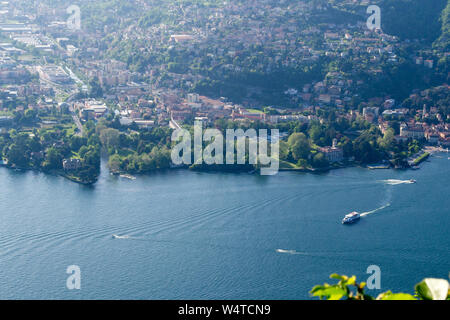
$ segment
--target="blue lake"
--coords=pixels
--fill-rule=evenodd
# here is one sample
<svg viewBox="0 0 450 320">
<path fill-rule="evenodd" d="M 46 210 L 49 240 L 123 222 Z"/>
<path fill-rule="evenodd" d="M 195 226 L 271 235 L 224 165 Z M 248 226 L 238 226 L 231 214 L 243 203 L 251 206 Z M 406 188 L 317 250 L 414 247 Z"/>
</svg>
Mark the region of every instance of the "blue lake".
<svg viewBox="0 0 450 320">
<path fill-rule="evenodd" d="M 245 174 L 198 173 L 182 170 L 145 176 L 132 180 L 111 176 L 104 170 L 98 183 L 91 187 L 82 186 L 61 178 L 34 172 L 17 172 L 0 168 L 0 299 L 307 299 L 309 290 L 316 284 L 334 281 L 327 279 L 330 273 L 355 274 L 362 281 L 368 280 L 367 266 L 378 265 L 381 269 L 381 290 L 412 292 L 414 284 L 426 277 L 447 278 L 450 267 L 450 195 L 450 161 L 447 154 L 436 154 L 417 171 L 371 170 L 359 168 L 347 168 L 319 175 L 285 172 L 269 177 Z M 67 290 L 66 285 L 66 267 L 77 264 L 81 269 L 81 290 Z M 368 212 L 356 225 L 346 226 L 341 224 L 342 217 L 351 211 Z M 416 184 L 405 183 L 409 179 L 417 180 Z"/>
</svg>

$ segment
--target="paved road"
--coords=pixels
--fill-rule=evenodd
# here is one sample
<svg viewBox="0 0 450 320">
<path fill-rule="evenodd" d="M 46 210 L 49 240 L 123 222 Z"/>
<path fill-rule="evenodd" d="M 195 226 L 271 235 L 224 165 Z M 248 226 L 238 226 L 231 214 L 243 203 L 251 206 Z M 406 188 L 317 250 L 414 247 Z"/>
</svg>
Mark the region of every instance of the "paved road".
<svg viewBox="0 0 450 320">
<path fill-rule="evenodd" d="M 181 127 L 172 117 L 171 120 L 169 122 L 169 127 L 173 129 L 181 129 Z"/>
<path fill-rule="evenodd" d="M 83 136 L 84 132 L 83 130 L 84 130 L 80 120 L 79 118 L 74 111 L 72 107 L 70 107 L 70 111 L 72 114 L 72 118 L 78 129 L 78 132 L 75 134 L 78 136 Z"/>
</svg>

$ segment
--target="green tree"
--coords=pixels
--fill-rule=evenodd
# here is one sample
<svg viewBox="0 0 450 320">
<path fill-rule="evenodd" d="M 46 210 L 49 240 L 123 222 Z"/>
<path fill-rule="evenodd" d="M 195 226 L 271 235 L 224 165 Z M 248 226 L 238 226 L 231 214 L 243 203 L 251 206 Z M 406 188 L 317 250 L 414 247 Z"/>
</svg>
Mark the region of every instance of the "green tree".
<svg viewBox="0 0 450 320">
<path fill-rule="evenodd" d="M 7 159 L 9 164 L 19 167 L 23 168 L 28 167 L 29 163 L 29 155 L 25 147 L 25 146 L 18 144 L 13 143 L 6 152 L 6 154 L 5 155 Z"/>
<path fill-rule="evenodd" d="M 312 163 L 313 167 L 318 168 L 325 168 L 329 166 L 329 162 L 328 161 L 323 153 L 317 153 L 313 158 Z"/>
<path fill-rule="evenodd" d="M 300 159 L 307 159 L 310 153 L 311 149 L 311 147 L 308 139 L 304 133 L 294 133 L 289 137 L 288 141 L 288 145 L 290 146 L 294 160 L 298 161 Z"/>
<path fill-rule="evenodd" d="M 108 128 L 103 130 L 100 133 L 100 140 L 103 146 L 108 150 L 110 149 L 114 150 L 114 151 L 118 149 L 120 141 L 119 138 L 120 133 L 118 129 Z"/>
<path fill-rule="evenodd" d="M 385 133 L 383 137 L 383 138 L 378 139 L 378 143 L 380 147 L 386 151 L 389 151 L 393 149 L 395 142 L 395 138 L 394 140 L 395 133 L 393 129 L 392 128 L 388 128 Z"/>
<path fill-rule="evenodd" d="M 48 170 L 57 169 L 61 169 L 62 165 L 63 157 L 59 150 L 53 147 L 51 147 L 47 149 L 45 160 L 43 164 L 43 167 Z"/>
<path fill-rule="evenodd" d="M 103 95 L 103 90 L 99 82 L 99 79 L 96 77 L 89 82 L 90 89 L 90 93 L 89 94 L 91 98 L 101 98 Z"/>
<path fill-rule="evenodd" d="M 108 161 L 108 165 L 111 171 L 117 173 L 121 171 L 122 161 L 120 155 L 116 154 L 110 156 Z"/>
</svg>

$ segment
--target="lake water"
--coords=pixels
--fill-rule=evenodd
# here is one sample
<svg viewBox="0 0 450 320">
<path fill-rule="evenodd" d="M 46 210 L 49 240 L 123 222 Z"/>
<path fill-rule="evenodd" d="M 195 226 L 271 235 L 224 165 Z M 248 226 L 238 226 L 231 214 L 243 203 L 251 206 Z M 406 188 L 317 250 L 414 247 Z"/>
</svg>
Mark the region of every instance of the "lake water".
<svg viewBox="0 0 450 320">
<path fill-rule="evenodd" d="M 320 175 L 284 172 L 272 177 L 243 174 L 198 173 L 183 170 L 150 175 L 132 180 L 111 176 L 104 170 L 99 182 L 93 187 L 82 186 L 61 178 L 34 172 L 17 172 L 0 168 L 0 299 L 298 299 L 310 298 L 308 292 L 314 285 L 328 281 L 330 273 L 355 274 L 362 281 L 367 281 L 367 266 L 378 265 L 381 269 L 381 289 L 412 292 L 414 284 L 426 277 L 448 277 L 450 262 L 449 248 L 450 204 L 450 161 L 447 154 L 438 154 L 422 165 L 419 171 L 369 170 L 358 168 L 347 168 Z M 81 290 L 67 290 L 66 285 L 66 267 L 77 264 L 81 269 Z M 354 210 L 368 213 L 356 224 L 348 227 L 340 224 L 344 215 Z M 417 179 L 417 184 L 403 183 L 408 179 Z"/>
</svg>

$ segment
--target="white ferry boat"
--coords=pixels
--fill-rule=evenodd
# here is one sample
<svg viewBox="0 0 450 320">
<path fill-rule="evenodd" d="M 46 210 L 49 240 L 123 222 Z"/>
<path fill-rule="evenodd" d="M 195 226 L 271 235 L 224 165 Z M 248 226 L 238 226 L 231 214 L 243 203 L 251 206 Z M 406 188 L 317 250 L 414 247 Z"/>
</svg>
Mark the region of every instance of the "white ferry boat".
<svg viewBox="0 0 450 320">
<path fill-rule="evenodd" d="M 348 214 L 347 214 L 342 221 L 342 224 L 351 224 L 356 222 L 360 220 L 360 214 L 357 212 L 353 212 Z"/>
</svg>

